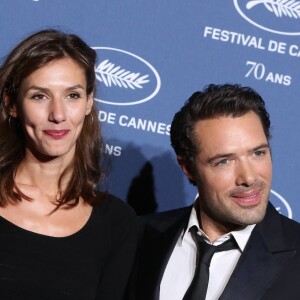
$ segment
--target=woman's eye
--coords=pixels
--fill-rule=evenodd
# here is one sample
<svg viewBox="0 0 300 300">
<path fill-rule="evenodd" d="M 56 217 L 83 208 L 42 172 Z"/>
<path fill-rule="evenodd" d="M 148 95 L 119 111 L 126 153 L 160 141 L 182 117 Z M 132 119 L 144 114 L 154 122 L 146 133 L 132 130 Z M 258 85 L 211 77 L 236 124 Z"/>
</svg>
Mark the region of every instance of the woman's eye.
<svg viewBox="0 0 300 300">
<path fill-rule="evenodd" d="M 46 96 L 42 94 L 36 94 L 32 96 L 31 99 L 36 100 L 41 100 L 46 99 Z"/>
</svg>

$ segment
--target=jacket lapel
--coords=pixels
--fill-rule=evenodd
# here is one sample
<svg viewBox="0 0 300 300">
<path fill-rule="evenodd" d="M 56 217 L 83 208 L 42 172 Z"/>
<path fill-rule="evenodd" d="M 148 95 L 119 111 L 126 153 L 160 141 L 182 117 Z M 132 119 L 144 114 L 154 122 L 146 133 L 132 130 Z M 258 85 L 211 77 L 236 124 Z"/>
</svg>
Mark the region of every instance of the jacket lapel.
<svg viewBox="0 0 300 300">
<path fill-rule="evenodd" d="M 281 224 L 280 216 L 270 204 L 268 208 L 266 216 L 264 220 L 254 228 L 247 245 L 224 291 L 219 299 L 224 300 L 241 299 L 245 300 L 262 299 L 263 295 L 272 285 L 285 265 L 295 254 L 293 247 L 288 245 L 284 240 L 285 235 L 284 230 Z"/>
</svg>

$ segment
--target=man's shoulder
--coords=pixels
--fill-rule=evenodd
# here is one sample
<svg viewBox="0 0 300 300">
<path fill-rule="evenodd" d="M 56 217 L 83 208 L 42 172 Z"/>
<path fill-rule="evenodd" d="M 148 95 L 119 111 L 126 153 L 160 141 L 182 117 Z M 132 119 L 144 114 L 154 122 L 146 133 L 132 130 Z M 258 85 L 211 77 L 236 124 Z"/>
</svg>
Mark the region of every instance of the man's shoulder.
<svg viewBox="0 0 300 300">
<path fill-rule="evenodd" d="M 286 228 L 292 229 L 296 231 L 300 231 L 300 223 L 283 215 L 279 213 L 271 203 L 269 203 L 266 216 L 267 218 L 268 219 L 272 221 L 275 219 L 278 221 Z"/>
<path fill-rule="evenodd" d="M 269 204 L 266 215 L 264 219 L 258 227 L 264 236 L 265 236 L 271 245 L 280 241 L 289 248 L 300 248 L 300 223 L 297 222 L 281 214 L 270 204 Z"/>
<path fill-rule="evenodd" d="M 288 217 L 281 215 L 280 215 L 282 226 L 287 237 L 288 237 L 292 240 L 297 241 L 298 245 L 300 245 L 300 223 L 299 223 L 296 221 L 288 218 Z"/>
</svg>

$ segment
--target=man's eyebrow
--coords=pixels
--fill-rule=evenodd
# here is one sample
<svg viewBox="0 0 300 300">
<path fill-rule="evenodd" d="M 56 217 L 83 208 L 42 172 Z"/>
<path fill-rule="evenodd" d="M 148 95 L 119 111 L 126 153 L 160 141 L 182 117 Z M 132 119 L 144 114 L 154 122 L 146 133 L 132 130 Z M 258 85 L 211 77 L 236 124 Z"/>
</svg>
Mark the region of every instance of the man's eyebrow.
<svg viewBox="0 0 300 300">
<path fill-rule="evenodd" d="M 216 160 L 219 159 L 223 158 L 224 159 L 228 158 L 234 155 L 234 153 L 223 153 L 225 154 L 219 153 L 221 154 L 217 154 L 207 160 L 207 163 L 211 163 Z"/>
<path fill-rule="evenodd" d="M 251 152 L 256 151 L 260 149 L 264 149 L 265 148 L 270 149 L 270 147 L 268 143 L 264 143 L 252 149 Z"/>
<path fill-rule="evenodd" d="M 207 160 L 208 163 L 211 163 L 216 160 L 221 158 L 225 159 L 235 155 L 235 153 L 221 153 L 217 154 Z M 261 149 L 269 149 L 270 147 L 268 143 L 264 143 L 255 147 L 250 150 L 249 149 L 249 153 L 251 153 Z"/>
</svg>

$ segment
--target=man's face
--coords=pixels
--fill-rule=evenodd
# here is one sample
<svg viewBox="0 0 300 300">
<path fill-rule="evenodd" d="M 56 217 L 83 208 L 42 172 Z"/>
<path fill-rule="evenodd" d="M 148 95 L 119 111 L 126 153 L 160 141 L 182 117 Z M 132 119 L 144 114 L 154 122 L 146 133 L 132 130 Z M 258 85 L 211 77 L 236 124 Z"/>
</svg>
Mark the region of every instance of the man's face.
<svg viewBox="0 0 300 300">
<path fill-rule="evenodd" d="M 269 196 L 272 172 L 272 165 L 269 145 L 259 118 L 254 112 L 249 112 L 243 116 L 235 118 L 229 117 L 222 117 L 198 121 L 195 126 L 195 141 L 198 151 L 196 158 L 196 164 L 197 174 L 194 176 L 188 172 L 184 165 L 182 165 L 183 169 L 188 176 L 196 182 L 199 192 L 199 196 L 200 214 L 202 226 L 235 228 L 260 222 L 264 217 Z"/>
</svg>

